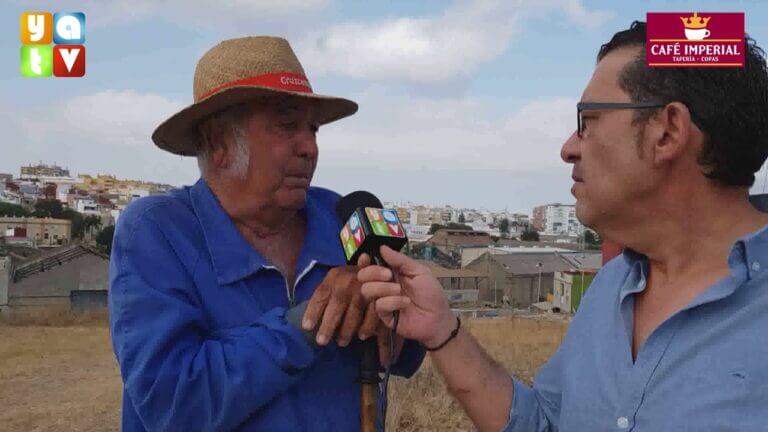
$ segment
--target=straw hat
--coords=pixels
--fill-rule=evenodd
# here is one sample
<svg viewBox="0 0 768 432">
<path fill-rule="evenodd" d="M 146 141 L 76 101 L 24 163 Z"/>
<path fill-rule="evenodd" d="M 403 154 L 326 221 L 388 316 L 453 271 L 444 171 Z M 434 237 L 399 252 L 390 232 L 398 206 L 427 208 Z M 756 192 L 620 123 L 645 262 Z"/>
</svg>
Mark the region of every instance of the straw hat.
<svg viewBox="0 0 768 432">
<path fill-rule="evenodd" d="M 356 113 L 358 107 L 355 102 L 341 98 L 314 94 L 302 67 L 286 39 L 274 37 L 260 36 L 226 40 L 211 48 L 199 61 L 195 70 L 193 87 L 194 103 L 164 121 L 152 134 L 152 139 L 158 147 L 175 154 L 193 156 L 197 154 L 199 135 L 196 127 L 202 119 L 214 113 L 261 96 L 286 94 L 313 100 L 317 108 L 318 120 L 322 125 Z"/>
</svg>

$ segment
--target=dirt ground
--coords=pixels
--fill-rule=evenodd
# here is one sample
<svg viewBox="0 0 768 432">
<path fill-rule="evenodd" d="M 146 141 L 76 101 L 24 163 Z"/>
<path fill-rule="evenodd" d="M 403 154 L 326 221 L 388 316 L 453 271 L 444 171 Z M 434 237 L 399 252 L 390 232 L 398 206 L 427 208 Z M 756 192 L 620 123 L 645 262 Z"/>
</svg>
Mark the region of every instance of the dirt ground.
<svg viewBox="0 0 768 432">
<path fill-rule="evenodd" d="M 118 368 L 111 348 L 108 327 L 102 322 L 78 323 L 65 326 L 11 325 L 0 323 L 0 430 L 6 432 L 67 431 L 86 432 L 118 431 L 121 399 L 121 383 Z M 447 393 L 436 372 L 427 361 L 418 373 L 409 381 L 393 378 L 390 386 L 389 431 L 457 431 L 472 430 L 471 424 Z M 567 327 L 565 322 L 525 319 L 471 321 L 468 326 L 490 353 L 518 377 L 529 382 L 542 363 L 552 354 L 561 341 Z"/>
<path fill-rule="evenodd" d="M 94 432 L 99 431 L 118 431 L 121 396 L 121 383 L 115 359 L 111 350 L 108 328 L 104 325 L 62 327 L 0 326 L 0 430 L 9 432 L 66 431 Z"/>
</svg>

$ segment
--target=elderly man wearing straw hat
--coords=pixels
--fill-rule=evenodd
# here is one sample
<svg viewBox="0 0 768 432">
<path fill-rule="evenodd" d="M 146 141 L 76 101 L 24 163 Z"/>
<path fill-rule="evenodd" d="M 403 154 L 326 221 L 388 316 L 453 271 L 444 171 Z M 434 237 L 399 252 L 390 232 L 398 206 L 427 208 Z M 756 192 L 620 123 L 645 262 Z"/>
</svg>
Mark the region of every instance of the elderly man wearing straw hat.
<svg viewBox="0 0 768 432">
<path fill-rule="evenodd" d="M 376 333 L 379 319 L 362 301 L 356 267 L 348 267 L 337 236 L 342 223 L 335 216 L 337 193 L 310 186 L 319 153 L 315 137 L 319 126 L 356 113 L 357 105 L 349 100 L 315 94 L 289 44 L 281 38 L 249 37 L 224 41 L 207 52 L 198 63 L 194 78 L 194 103 L 162 123 L 151 137 L 161 149 L 180 155 L 197 156 L 202 178 L 194 185 L 136 201 L 122 214 L 116 231 L 110 269 L 110 313 L 112 340 L 124 383 L 122 431 L 219 431 L 358 430 L 361 387 L 356 382 L 359 360 L 358 340 Z M 393 370 L 403 376 L 412 374 L 421 363 L 424 351 L 408 340 Z M 299 324 L 303 316 L 305 328 L 315 331 L 302 331 Z"/>
</svg>

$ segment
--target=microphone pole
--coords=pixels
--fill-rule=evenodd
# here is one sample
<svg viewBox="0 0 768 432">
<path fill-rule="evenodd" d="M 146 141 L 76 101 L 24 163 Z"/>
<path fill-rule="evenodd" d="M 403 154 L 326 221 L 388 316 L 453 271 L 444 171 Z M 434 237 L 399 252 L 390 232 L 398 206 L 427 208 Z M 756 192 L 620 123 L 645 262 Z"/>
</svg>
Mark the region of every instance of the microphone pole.
<svg viewBox="0 0 768 432">
<path fill-rule="evenodd" d="M 376 432 L 376 426 L 379 414 L 379 397 L 380 393 L 379 385 L 382 381 L 379 375 L 381 367 L 378 346 L 378 336 L 371 336 L 362 342 L 362 353 L 360 367 L 361 395 L 361 432 Z M 381 266 L 388 267 L 385 261 L 380 256 L 377 250 L 371 257 L 374 264 Z M 387 394 L 386 389 L 388 382 L 388 376 L 384 377 L 384 388 L 381 392 L 385 398 Z M 392 350 L 394 350 L 393 341 L 390 336 L 390 356 L 389 361 L 392 362 Z M 386 422 L 386 410 L 383 414 L 382 423 Z M 395 327 L 398 320 L 398 312 L 395 312 Z M 388 375 L 391 364 L 386 369 Z M 384 424 L 383 428 L 385 431 L 386 427 Z"/>
<path fill-rule="evenodd" d="M 362 353 L 360 367 L 361 395 L 361 432 L 376 432 L 376 425 L 379 414 L 381 413 L 382 431 L 386 430 L 386 420 L 387 390 L 390 370 L 394 356 L 395 347 L 393 334 L 396 330 L 399 317 L 399 311 L 395 311 L 393 328 L 389 336 L 389 357 L 382 388 L 379 393 L 379 385 L 382 381 L 379 376 L 380 364 L 377 336 L 371 336 L 362 342 Z M 371 260 L 378 266 L 389 267 L 376 251 Z M 384 406 L 383 412 L 379 410 L 379 397 L 380 393 L 385 398 L 383 402 Z"/>
<path fill-rule="evenodd" d="M 379 365 L 377 339 L 374 335 L 362 342 L 362 353 L 360 365 L 359 376 L 361 384 L 361 400 L 360 404 L 361 415 L 360 419 L 361 425 L 361 432 L 376 432 L 377 417 L 378 413 L 379 375 Z"/>
</svg>

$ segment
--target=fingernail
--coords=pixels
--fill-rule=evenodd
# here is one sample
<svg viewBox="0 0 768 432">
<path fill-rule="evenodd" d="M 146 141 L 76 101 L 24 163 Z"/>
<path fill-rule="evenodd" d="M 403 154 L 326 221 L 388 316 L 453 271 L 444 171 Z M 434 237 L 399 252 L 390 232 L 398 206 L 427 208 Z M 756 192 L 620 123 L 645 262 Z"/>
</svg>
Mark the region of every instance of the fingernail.
<svg viewBox="0 0 768 432">
<path fill-rule="evenodd" d="M 325 345 L 327 342 L 328 341 L 327 336 L 326 336 L 323 334 L 319 334 L 317 337 L 317 343 L 320 345 Z"/>
<path fill-rule="evenodd" d="M 362 332 L 359 336 L 359 339 L 364 341 L 365 340 L 367 339 L 368 335 L 363 333 Z"/>
<path fill-rule="evenodd" d="M 346 347 L 349 343 L 350 341 L 346 339 L 345 339 L 338 341 L 338 345 L 342 347 Z"/>
<path fill-rule="evenodd" d="M 313 326 L 311 320 L 307 319 L 304 319 L 302 323 L 302 325 L 303 329 L 308 330 L 310 330 Z"/>
</svg>

